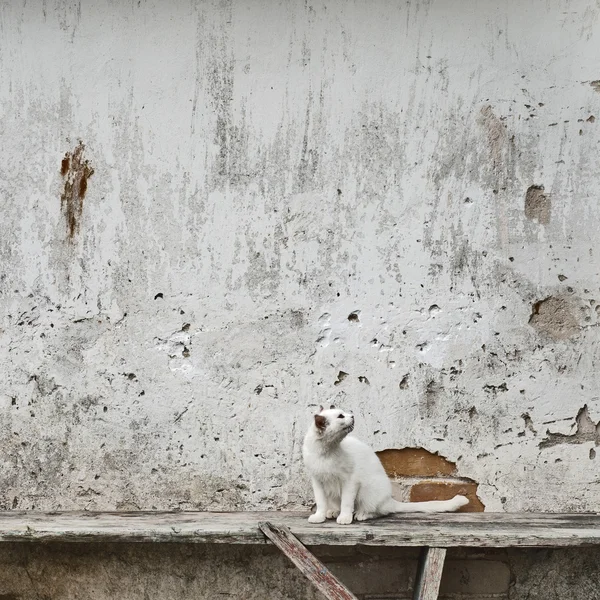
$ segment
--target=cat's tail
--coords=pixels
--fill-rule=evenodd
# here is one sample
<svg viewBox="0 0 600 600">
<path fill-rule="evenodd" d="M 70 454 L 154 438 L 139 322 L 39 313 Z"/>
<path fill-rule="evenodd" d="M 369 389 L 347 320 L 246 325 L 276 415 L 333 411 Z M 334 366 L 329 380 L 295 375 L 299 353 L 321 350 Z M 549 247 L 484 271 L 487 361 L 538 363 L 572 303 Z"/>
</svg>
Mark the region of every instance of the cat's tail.
<svg viewBox="0 0 600 600">
<path fill-rule="evenodd" d="M 458 510 L 469 503 L 469 499 L 461 495 L 455 495 L 451 500 L 435 501 L 413 502 L 400 502 L 394 499 L 390 499 L 385 509 L 388 514 L 394 513 L 415 512 L 431 513 L 454 512 Z"/>
</svg>

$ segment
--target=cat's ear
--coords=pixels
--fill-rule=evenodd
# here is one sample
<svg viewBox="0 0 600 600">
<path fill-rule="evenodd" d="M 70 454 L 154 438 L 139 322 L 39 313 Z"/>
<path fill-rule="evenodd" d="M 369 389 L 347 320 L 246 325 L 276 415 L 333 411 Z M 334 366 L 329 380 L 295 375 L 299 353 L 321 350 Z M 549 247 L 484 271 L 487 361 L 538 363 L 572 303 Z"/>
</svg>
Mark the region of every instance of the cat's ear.
<svg viewBox="0 0 600 600">
<path fill-rule="evenodd" d="M 336 408 L 335 405 L 332 404 L 330 407 L 330 409 L 335 409 Z"/>
<path fill-rule="evenodd" d="M 314 420 L 315 418 L 315 425 L 317 429 L 321 432 L 325 430 L 327 422 L 327 418 L 321 415 L 315 415 Z"/>
<path fill-rule="evenodd" d="M 319 407 L 319 413 L 322 412 L 323 412 L 324 408 L 321 404 Z"/>
</svg>

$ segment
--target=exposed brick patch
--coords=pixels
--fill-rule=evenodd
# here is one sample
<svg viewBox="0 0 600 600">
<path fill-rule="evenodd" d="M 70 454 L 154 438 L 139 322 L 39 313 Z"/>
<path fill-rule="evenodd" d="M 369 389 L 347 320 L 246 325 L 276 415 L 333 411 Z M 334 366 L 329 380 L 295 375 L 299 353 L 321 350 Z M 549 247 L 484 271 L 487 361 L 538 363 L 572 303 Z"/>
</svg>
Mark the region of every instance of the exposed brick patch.
<svg viewBox="0 0 600 600">
<path fill-rule="evenodd" d="M 439 455 L 430 452 L 421 448 L 406 448 L 402 449 L 388 449 L 377 452 L 379 458 L 389 477 L 413 477 L 417 476 L 426 477 L 449 476 L 457 474 L 456 464 Z"/>
<path fill-rule="evenodd" d="M 413 502 L 435 500 L 447 500 L 458 494 L 466 496 L 470 502 L 459 512 L 483 512 L 485 507 L 477 495 L 478 484 L 472 480 L 459 477 L 456 464 L 442 456 L 430 452 L 422 448 L 406 448 L 402 449 L 387 449 L 376 452 L 388 476 L 392 479 L 393 495 L 397 500 Z"/>
<path fill-rule="evenodd" d="M 415 483 L 412 487 L 410 493 L 410 501 L 415 502 L 435 500 L 448 500 L 458 494 L 466 496 L 469 500 L 469 504 L 461 508 L 458 512 L 483 512 L 485 507 L 477 495 L 477 489 L 478 485 L 474 482 L 458 480 L 444 480 L 440 479 L 434 480 L 428 479 Z"/>
</svg>

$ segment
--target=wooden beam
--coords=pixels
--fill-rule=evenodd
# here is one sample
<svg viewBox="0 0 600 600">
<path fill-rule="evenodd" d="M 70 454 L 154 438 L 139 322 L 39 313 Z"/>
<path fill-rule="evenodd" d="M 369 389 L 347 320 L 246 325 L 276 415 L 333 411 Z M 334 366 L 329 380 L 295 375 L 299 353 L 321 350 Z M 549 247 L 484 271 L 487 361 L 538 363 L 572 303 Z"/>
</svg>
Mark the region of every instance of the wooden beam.
<svg viewBox="0 0 600 600">
<path fill-rule="evenodd" d="M 447 550 L 444 548 L 428 547 L 423 549 L 419 563 L 417 576 L 413 598 L 413 600 L 437 600 L 438 598 L 444 563 Z"/>
<path fill-rule="evenodd" d="M 415 514 L 409 513 L 342 526 L 331 520 L 321 524 L 311 524 L 307 522 L 308 513 L 296 512 L 161 512 L 70 512 L 44 513 L 33 511 L 0 511 L 0 542 L 148 542 L 250 544 L 266 544 L 265 537 L 258 527 L 259 522 L 269 521 L 284 525 L 306 546 L 326 545 L 333 546 L 369 545 L 374 546 L 503 548 L 501 547 L 567 547 L 600 546 L 600 515 L 590 514 L 480 513 L 436 514 Z"/>
<path fill-rule="evenodd" d="M 276 526 L 266 522 L 260 522 L 259 528 L 294 564 L 317 589 L 329 600 L 358 600 L 329 570 L 326 566 L 322 563 L 284 526 Z"/>
</svg>

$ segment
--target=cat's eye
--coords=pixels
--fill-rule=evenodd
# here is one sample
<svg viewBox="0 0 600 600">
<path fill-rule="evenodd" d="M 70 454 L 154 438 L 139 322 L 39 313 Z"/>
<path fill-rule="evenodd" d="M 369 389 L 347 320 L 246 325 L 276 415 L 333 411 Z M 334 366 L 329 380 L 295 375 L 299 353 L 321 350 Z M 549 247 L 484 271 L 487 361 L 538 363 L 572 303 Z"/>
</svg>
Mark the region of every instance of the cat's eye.
<svg viewBox="0 0 600 600">
<path fill-rule="evenodd" d="M 345 415 L 341 414 L 337 417 L 340 418 L 344 418 L 344 416 Z"/>
</svg>

